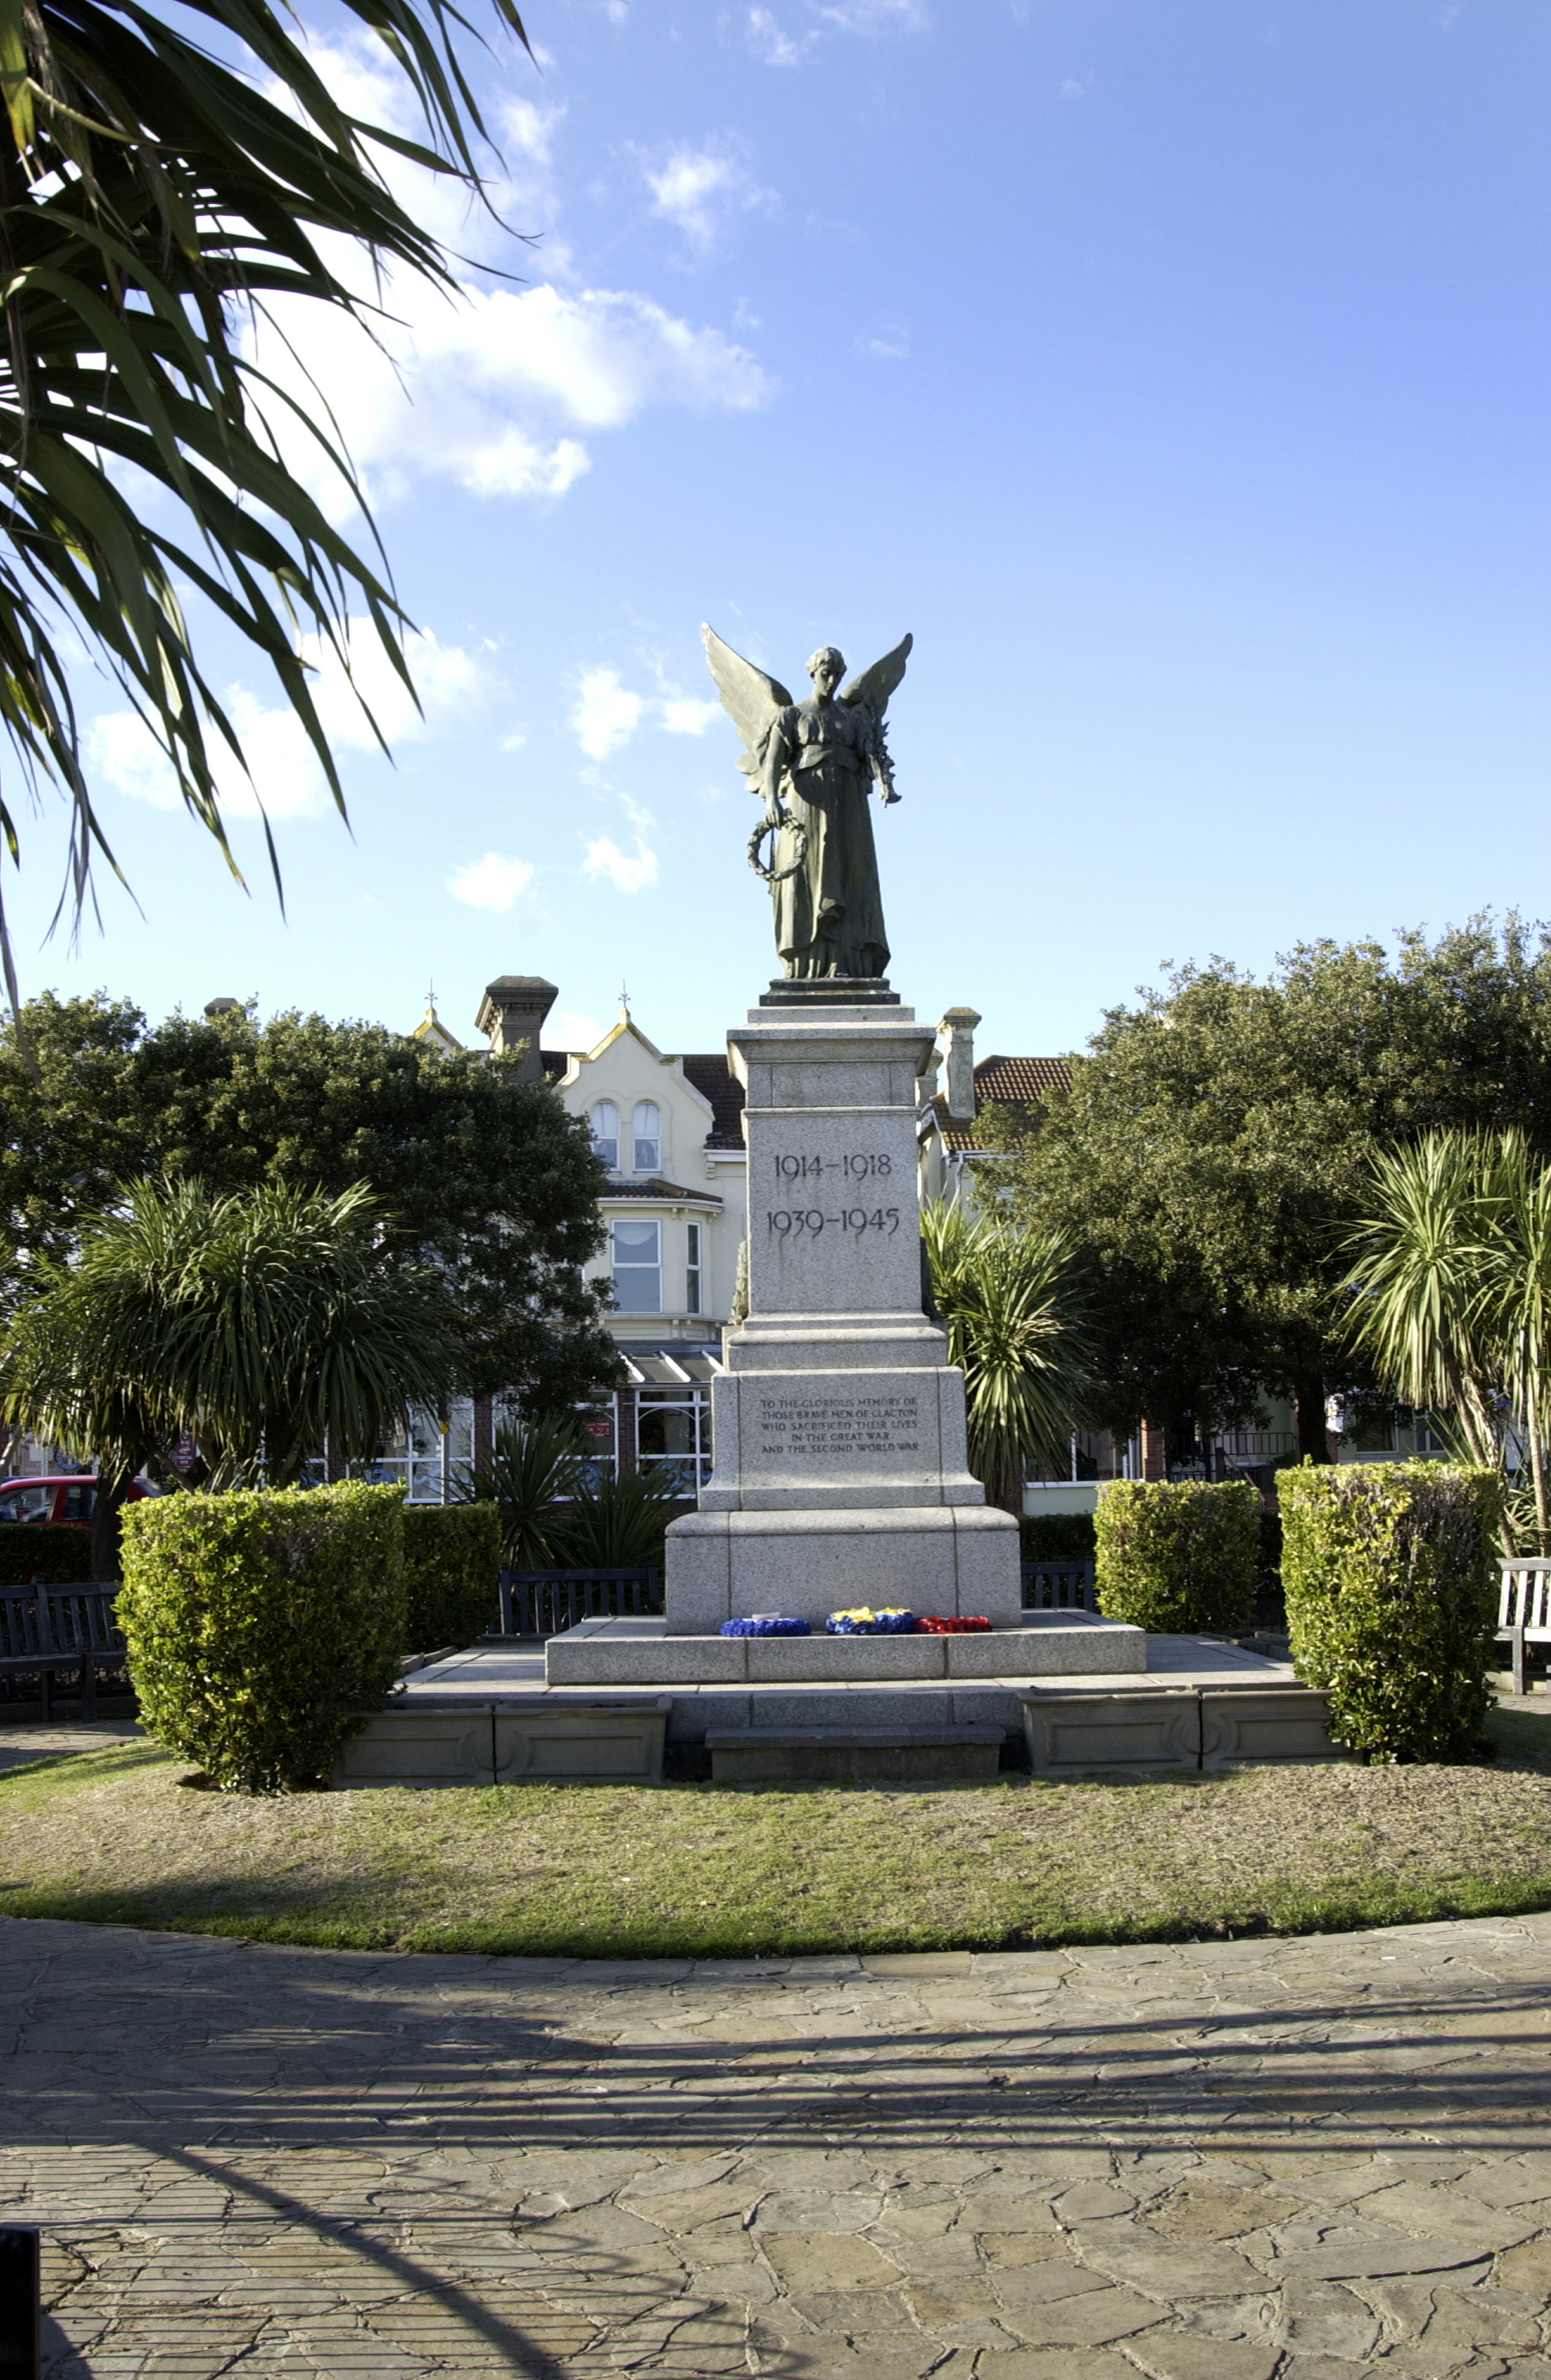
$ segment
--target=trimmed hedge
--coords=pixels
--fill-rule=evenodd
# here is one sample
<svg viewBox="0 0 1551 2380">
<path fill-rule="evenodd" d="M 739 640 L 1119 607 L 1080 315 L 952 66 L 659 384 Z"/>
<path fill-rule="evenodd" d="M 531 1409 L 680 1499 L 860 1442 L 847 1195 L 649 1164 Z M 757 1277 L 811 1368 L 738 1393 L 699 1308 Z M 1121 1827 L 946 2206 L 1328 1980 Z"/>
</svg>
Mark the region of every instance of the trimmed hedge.
<svg viewBox="0 0 1551 2380">
<path fill-rule="evenodd" d="M 223 1790 L 264 1794 L 310 1788 L 324 1779 L 358 1721 L 356 1712 L 379 1706 L 395 1678 L 405 1633 L 401 1488 L 346 1481 L 320 1488 L 177 1494 L 137 1502 L 124 1509 L 123 1585 L 116 1605 L 143 1721 L 152 1737 L 198 1766 Z"/>
<path fill-rule="evenodd" d="M 0 1524 L 0 1585 L 24 1585 L 38 1580 L 49 1585 L 78 1584 L 91 1580 L 91 1533 L 89 1525 L 25 1522 Z"/>
<path fill-rule="evenodd" d="M 1283 1525 L 1282 1576 L 1293 1661 L 1301 1679 L 1330 1693 L 1331 1734 L 1352 1749 L 1387 1763 L 1456 1759 L 1468 1755 L 1482 1734 L 1492 1698 L 1489 1678 L 1498 1597 L 1498 1526 L 1503 1491 L 1497 1473 L 1431 1462 L 1303 1467 L 1278 1475 Z"/>
<path fill-rule="evenodd" d="M 1019 1524 L 1021 1559 L 1025 1561 L 1093 1560 L 1095 1553 L 1095 1522 L 1091 1512 L 1061 1513 L 1021 1514 Z"/>
<path fill-rule="evenodd" d="M 1187 1633 L 1205 1629 L 1234 1633 L 1248 1627 L 1254 1609 L 1260 1538 L 1260 1500 L 1250 1482 L 1159 1481 L 1113 1481 L 1100 1487 L 1095 1521 L 1097 1599 L 1103 1614 L 1159 1633 Z"/>
<path fill-rule="evenodd" d="M 498 1621 L 498 1574 L 501 1560 L 501 1527 L 498 1508 L 492 1501 L 471 1501 L 448 1505 L 406 1505 L 403 1510 L 404 1577 L 406 1617 L 405 1649 L 415 1652 L 469 1645 Z"/>
</svg>

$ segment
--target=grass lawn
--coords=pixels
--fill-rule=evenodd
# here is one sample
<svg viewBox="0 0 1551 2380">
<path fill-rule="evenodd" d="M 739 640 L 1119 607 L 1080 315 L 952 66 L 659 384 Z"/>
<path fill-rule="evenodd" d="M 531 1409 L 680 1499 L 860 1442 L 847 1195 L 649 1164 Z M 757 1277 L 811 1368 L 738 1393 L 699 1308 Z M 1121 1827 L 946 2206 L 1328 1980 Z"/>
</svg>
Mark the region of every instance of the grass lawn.
<svg viewBox="0 0 1551 2380">
<path fill-rule="evenodd" d="M 0 1909 L 11 1913 L 124 1923 L 310 1945 L 539 1955 L 676 1957 L 1039 1946 L 1322 1930 L 1551 1907 L 1551 1719 L 1503 1712 L 1492 1719 L 1498 1766 L 1371 1768 L 1338 1764 L 1149 1780 L 1052 1784 L 1012 1774 L 987 1787 L 908 1791 L 521 1786 L 423 1791 L 394 1789 L 252 1801 L 188 1788 L 188 1764 L 132 1740 L 37 1763 L 0 1777 Z"/>
</svg>

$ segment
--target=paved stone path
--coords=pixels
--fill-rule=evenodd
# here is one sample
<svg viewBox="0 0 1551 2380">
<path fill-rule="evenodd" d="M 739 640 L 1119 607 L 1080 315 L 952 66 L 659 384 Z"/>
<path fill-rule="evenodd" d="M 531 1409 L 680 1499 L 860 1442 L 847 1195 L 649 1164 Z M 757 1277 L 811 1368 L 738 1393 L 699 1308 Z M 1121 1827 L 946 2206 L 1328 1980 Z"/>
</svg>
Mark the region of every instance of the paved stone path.
<svg viewBox="0 0 1551 2380">
<path fill-rule="evenodd" d="M 46 2228 L 53 2380 L 505 2374 L 701 2380 L 733 2373 L 806 2380 L 1551 2380 L 1551 1915 L 1317 1938 L 1008 1956 L 623 1964 L 314 1952 L 60 1923 L 0 1920 L 6 2091 L 0 2204 Z"/>
</svg>

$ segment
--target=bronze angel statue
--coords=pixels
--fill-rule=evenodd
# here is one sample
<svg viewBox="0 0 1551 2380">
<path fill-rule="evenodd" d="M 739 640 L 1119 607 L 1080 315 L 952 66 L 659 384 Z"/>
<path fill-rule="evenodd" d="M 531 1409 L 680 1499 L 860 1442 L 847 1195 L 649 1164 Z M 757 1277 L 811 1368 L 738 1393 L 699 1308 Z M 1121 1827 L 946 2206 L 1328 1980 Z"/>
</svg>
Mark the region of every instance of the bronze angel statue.
<svg viewBox="0 0 1551 2380">
<path fill-rule="evenodd" d="M 709 666 L 723 705 L 745 739 L 739 764 L 764 804 L 762 822 L 750 839 L 749 862 L 770 885 L 777 948 L 786 978 L 881 978 L 889 961 L 868 800 L 875 781 L 885 805 L 898 800 L 883 734 L 886 705 L 903 676 L 913 640 L 909 635 L 890 653 L 840 688 L 846 663 L 833 646 L 819 649 L 806 665 L 815 688 L 810 698 L 795 703 L 785 687 L 733 650 L 707 625 L 702 632 Z M 770 833 L 775 846 L 767 863 L 760 849 Z"/>
</svg>

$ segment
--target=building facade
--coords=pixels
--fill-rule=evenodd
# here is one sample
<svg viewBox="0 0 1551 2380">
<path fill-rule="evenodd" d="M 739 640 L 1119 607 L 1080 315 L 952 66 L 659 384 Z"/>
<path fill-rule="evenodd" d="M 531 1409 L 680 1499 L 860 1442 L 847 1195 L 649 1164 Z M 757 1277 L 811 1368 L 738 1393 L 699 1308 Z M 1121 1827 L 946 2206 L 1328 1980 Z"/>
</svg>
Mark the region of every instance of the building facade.
<svg viewBox="0 0 1551 2380">
<path fill-rule="evenodd" d="M 647 1038 L 624 1004 L 612 1028 L 589 1050 L 545 1048 L 542 1035 L 559 989 L 542 978 L 509 976 L 487 985 L 475 1019 L 488 1052 L 514 1058 L 528 1079 L 549 1083 L 568 1112 L 583 1121 L 611 1178 L 600 1204 L 608 1235 L 588 1273 L 612 1299 L 608 1326 L 626 1368 L 626 1382 L 590 1411 L 586 1422 L 599 1467 L 666 1467 L 685 1494 L 693 1495 L 711 1467 L 709 1383 L 721 1362 L 721 1332 L 732 1314 L 746 1220 L 746 1157 L 742 1130 L 743 1095 L 724 1053 L 664 1053 Z M 500 1419 L 500 1400 L 456 1400 L 446 1422 L 418 1415 L 384 1458 L 384 1476 L 403 1475 L 412 1500 L 441 1500 Z M 464 1048 L 430 1005 L 414 1034 L 450 1052 Z"/>
</svg>

